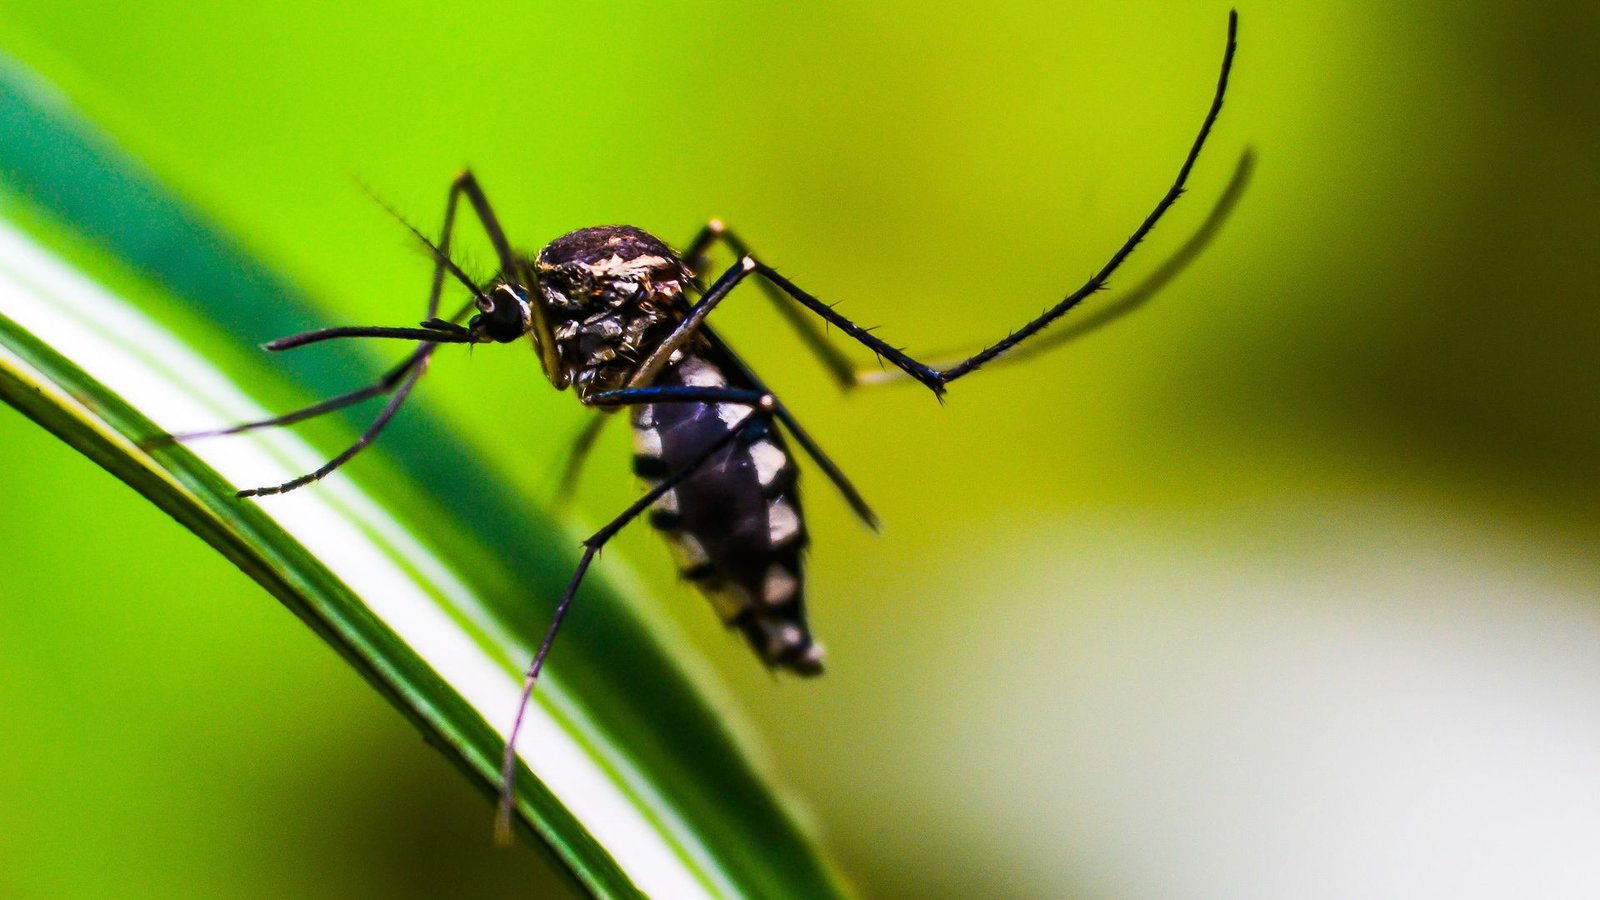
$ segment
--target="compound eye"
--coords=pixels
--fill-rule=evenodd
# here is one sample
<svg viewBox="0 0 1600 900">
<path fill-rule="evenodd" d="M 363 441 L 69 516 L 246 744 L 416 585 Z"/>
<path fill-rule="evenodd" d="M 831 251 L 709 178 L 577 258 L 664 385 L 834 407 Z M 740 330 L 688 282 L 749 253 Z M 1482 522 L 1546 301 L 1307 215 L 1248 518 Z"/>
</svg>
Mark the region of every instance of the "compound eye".
<svg viewBox="0 0 1600 900">
<path fill-rule="evenodd" d="M 507 342 L 522 336 L 530 328 L 530 314 L 529 305 L 515 286 L 508 284 L 500 284 L 491 293 L 491 309 L 482 315 L 485 324 L 496 341 Z"/>
</svg>

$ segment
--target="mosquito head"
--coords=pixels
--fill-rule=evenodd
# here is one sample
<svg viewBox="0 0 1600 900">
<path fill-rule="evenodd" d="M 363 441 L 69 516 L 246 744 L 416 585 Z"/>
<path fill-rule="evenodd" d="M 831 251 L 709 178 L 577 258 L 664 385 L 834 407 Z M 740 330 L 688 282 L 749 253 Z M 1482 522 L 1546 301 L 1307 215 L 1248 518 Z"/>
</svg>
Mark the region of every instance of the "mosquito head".
<svg viewBox="0 0 1600 900">
<path fill-rule="evenodd" d="M 483 342 L 507 343 L 516 340 L 529 332 L 532 326 L 532 311 L 526 293 L 519 287 L 502 282 L 487 293 L 479 295 L 476 305 L 479 312 L 469 320 L 468 327 L 474 337 Z"/>
<path fill-rule="evenodd" d="M 546 306 L 558 317 L 584 318 L 631 302 L 644 301 L 663 294 L 678 296 L 686 277 L 680 260 L 662 241 L 639 229 L 628 226 L 608 226 L 577 230 L 554 240 L 539 253 L 534 268 Z"/>
</svg>

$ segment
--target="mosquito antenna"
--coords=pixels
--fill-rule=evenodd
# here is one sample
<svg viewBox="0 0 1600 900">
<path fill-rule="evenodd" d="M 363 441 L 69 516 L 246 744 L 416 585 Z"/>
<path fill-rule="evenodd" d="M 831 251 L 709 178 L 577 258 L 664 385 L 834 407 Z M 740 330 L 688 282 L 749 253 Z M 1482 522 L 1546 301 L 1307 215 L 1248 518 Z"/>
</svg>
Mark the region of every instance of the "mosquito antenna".
<svg viewBox="0 0 1600 900">
<path fill-rule="evenodd" d="M 425 235 L 401 213 L 389 204 L 364 182 L 357 178 L 357 184 L 370 198 L 417 239 L 428 251 L 433 260 L 471 292 L 480 309 L 492 307 L 493 303 L 483 292 L 481 287 L 454 262 L 447 252 Z"/>
</svg>

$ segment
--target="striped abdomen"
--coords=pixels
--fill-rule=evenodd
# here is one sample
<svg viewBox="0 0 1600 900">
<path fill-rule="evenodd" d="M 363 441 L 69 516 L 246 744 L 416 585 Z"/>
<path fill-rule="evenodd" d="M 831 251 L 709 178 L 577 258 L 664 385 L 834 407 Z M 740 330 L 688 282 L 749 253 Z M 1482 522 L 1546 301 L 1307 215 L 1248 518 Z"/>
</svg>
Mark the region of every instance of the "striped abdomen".
<svg viewBox="0 0 1600 900">
<path fill-rule="evenodd" d="M 779 432 L 759 419 L 742 434 L 652 506 L 650 519 L 674 548 L 683 575 L 707 595 L 726 624 L 738 627 L 767 664 L 808 675 L 821 673 L 821 648 L 811 640 L 804 609 L 803 551 L 807 542 L 796 486 L 796 467 Z M 633 413 L 636 473 L 653 484 L 684 468 L 753 411 L 750 407 L 734 404 L 666 403 L 637 407 Z M 750 387 L 730 380 L 729 371 L 703 356 L 688 356 L 655 379 L 656 386 Z"/>
</svg>

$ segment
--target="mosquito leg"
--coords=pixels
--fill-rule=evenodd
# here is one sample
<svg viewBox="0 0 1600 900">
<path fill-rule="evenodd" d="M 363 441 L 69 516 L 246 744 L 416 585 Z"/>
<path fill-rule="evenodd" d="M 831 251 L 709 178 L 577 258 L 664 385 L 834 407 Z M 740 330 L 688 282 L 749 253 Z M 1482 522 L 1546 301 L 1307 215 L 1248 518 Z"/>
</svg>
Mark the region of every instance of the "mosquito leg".
<svg viewBox="0 0 1600 900">
<path fill-rule="evenodd" d="M 356 442 L 319 468 L 312 472 L 279 485 L 240 490 L 235 495 L 240 498 L 284 493 L 321 479 L 335 470 L 353 457 L 373 441 L 399 410 L 426 369 L 427 359 L 425 355 L 402 379 L 392 398 Z"/>
<path fill-rule="evenodd" d="M 786 427 L 797 442 L 828 476 L 853 510 L 870 528 L 877 529 L 879 524 L 877 517 L 839 468 L 821 450 L 788 410 L 763 385 L 757 390 L 668 386 L 624 389 L 597 394 L 590 400 L 597 405 L 631 405 L 680 402 L 742 404 L 769 411 Z"/>
<path fill-rule="evenodd" d="M 1185 270 L 1213 241 L 1240 200 L 1252 177 L 1256 157 L 1254 151 L 1248 149 L 1241 155 L 1231 178 L 1204 221 L 1183 245 L 1138 284 L 1122 293 L 1115 301 L 1002 356 L 990 365 L 1011 365 L 1047 353 L 1098 330 L 1142 308 Z M 865 387 L 905 380 L 909 377 L 900 369 L 867 369 L 854 372 L 855 384 Z M 954 366 L 967 356 L 953 353 L 940 354 L 946 361 L 932 364 L 935 369 L 946 369 Z"/>
<path fill-rule="evenodd" d="M 513 253 L 505 232 L 474 175 L 469 171 L 463 171 L 451 185 L 451 204 L 459 196 L 466 196 L 494 249 L 500 265 L 500 277 L 525 288 L 530 288 L 535 284 L 532 275 L 526 271 L 524 262 Z M 532 335 L 540 357 L 542 370 L 555 382 L 559 366 L 554 337 L 542 303 L 534 302 L 530 304 Z"/>
<path fill-rule="evenodd" d="M 879 519 L 864 499 L 834 462 L 826 455 L 788 410 L 780 404 L 775 411 L 776 415 L 807 454 L 818 466 L 839 491 L 855 514 L 866 526 L 875 531 L 880 527 Z"/>
<path fill-rule="evenodd" d="M 824 332 L 816 326 L 813 320 L 803 314 L 772 284 L 762 281 L 760 285 L 763 293 L 841 388 L 847 390 L 861 383 L 850 360 L 831 343 Z M 726 244 L 739 258 L 752 255 L 748 245 L 719 219 L 711 219 L 700 231 L 684 253 L 684 262 L 691 272 L 700 272 L 710 250 L 718 243 Z"/>
<path fill-rule="evenodd" d="M 715 392 L 698 389 L 681 389 L 697 392 L 693 394 L 674 394 L 654 393 L 674 390 L 670 388 L 641 388 L 608 392 L 597 395 L 589 401 L 597 406 L 618 406 L 649 402 L 727 402 L 756 406 L 767 393 L 764 388 L 755 391 Z M 570 498 L 582 466 L 609 417 L 605 415 L 596 415 L 586 422 L 571 448 L 554 501 L 559 504 Z"/>
<path fill-rule="evenodd" d="M 159 436 L 147 442 L 147 446 L 242 433 L 263 428 L 287 426 L 351 406 L 371 398 L 389 393 L 400 383 L 408 372 L 426 362 L 437 343 L 430 341 L 417 349 L 398 365 L 390 369 L 375 383 L 282 415 L 219 429 L 187 432 Z"/>
<path fill-rule="evenodd" d="M 282 485 L 239 491 L 239 497 L 283 493 L 324 477 L 358 453 L 378 435 L 406 399 L 425 370 L 432 351 L 441 343 L 475 343 L 475 339 L 458 321 L 475 307 L 481 308 L 489 302 L 478 285 L 453 262 L 448 255 L 460 194 L 468 192 L 469 174 L 458 177 L 450 189 L 439 243 L 434 243 L 369 190 L 369 195 L 428 247 L 436 259 L 422 328 L 336 327 L 289 336 L 267 343 L 266 349 L 279 352 L 326 340 L 348 337 L 378 337 L 423 341 L 404 361 L 384 374 L 376 383 L 284 415 L 222 429 L 174 435 L 170 439 L 179 440 L 238 433 L 265 427 L 285 426 L 346 407 L 394 391 L 395 396 L 354 445 L 316 471 Z M 446 272 L 469 289 L 475 298 L 446 320 L 437 317 Z M 498 247 L 504 243 L 504 236 L 491 214 L 485 225 Z"/>
<path fill-rule="evenodd" d="M 952 367 L 939 370 L 940 384 L 947 384 L 973 371 L 1035 334 L 1092 294 L 1104 288 L 1110 277 L 1148 234 L 1182 193 L 1190 173 L 1202 150 L 1222 107 L 1236 49 L 1238 16 L 1236 11 L 1230 11 L 1225 51 L 1212 103 L 1172 185 L 1141 224 L 1099 271 L 1084 284 L 1041 315 L 996 343 Z"/>
<path fill-rule="evenodd" d="M 775 411 L 777 417 L 795 439 L 797 443 L 818 466 L 834 485 L 861 521 L 871 529 L 878 530 L 879 519 L 841 470 L 809 435 L 780 400 Z M 773 393 L 770 389 L 710 326 L 702 326 L 700 333 L 735 365 L 757 390 Z"/>
<path fill-rule="evenodd" d="M 595 400 L 617 405 L 678 402 L 743 404 L 769 411 L 786 426 L 799 443 L 835 484 L 855 512 L 869 527 L 878 528 L 877 517 L 833 462 L 825 455 L 782 404 L 766 391 L 729 389 L 663 387 L 653 388 L 623 389 L 598 395 Z"/>
<path fill-rule="evenodd" d="M 726 227 L 720 219 L 713 218 L 706 223 L 686 247 L 680 258 L 693 275 L 698 275 L 703 269 L 707 255 L 711 249 L 726 234 Z"/>
<path fill-rule="evenodd" d="M 340 327 L 313 331 L 274 340 L 266 345 L 266 350 L 281 351 L 340 337 L 384 337 L 417 340 L 425 343 L 398 365 L 387 372 L 376 383 L 280 416 L 219 429 L 181 433 L 162 437 L 162 441 L 181 441 L 234 434 L 267 427 L 285 426 L 341 409 L 390 392 L 413 368 L 425 363 L 435 344 L 459 342 L 468 332 L 457 323 L 474 306 L 470 302 L 448 319 L 437 318 L 445 273 L 449 269 L 479 298 L 482 292 L 448 257 L 459 191 L 454 185 L 449 194 L 440 239 L 436 246 L 395 210 L 363 184 L 368 195 L 433 251 L 435 263 L 423 327 L 418 329 Z"/>
<path fill-rule="evenodd" d="M 679 327 L 680 331 L 696 328 L 710 310 L 700 308 L 713 301 L 719 301 L 748 274 L 756 272 L 791 298 L 933 391 L 936 396 L 942 396 L 947 384 L 971 372 L 1029 338 L 1094 293 L 1104 288 L 1111 277 L 1182 193 L 1190 173 L 1221 110 L 1236 49 L 1237 13 L 1230 12 L 1226 47 L 1213 101 L 1171 187 L 1128 239 L 1084 285 L 1005 338 L 948 368 L 937 369 L 893 347 L 792 283 L 769 266 L 747 254 L 718 281 Z"/>
<path fill-rule="evenodd" d="M 394 210 L 375 197 L 376 201 L 412 233 L 432 254 L 436 263 L 430 305 L 430 317 L 434 315 L 444 272 L 449 273 L 473 292 L 478 308 L 486 315 L 494 312 L 495 304 L 448 256 L 448 247 L 460 198 L 466 197 L 485 233 L 493 246 L 500 265 L 499 278 L 519 289 L 529 288 L 535 282 L 524 261 L 513 252 L 506 234 L 473 173 L 464 170 L 452 182 L 447 199 L 446 220 L 442 240 L 436 245 Z M 532 338 L 539 355 L 542 370 L 552 382 L 564 387 L 564 382 L 559 382 L 557 353 L 543 305 L 537 302 L 530 304 Z"/>
<path fill-rule="evenodd" d="M 662 386 L 654 387 L 626 388 L 598 393 L 589 398 L 589 403 L 599 406 L 626 406 L 659 403 L 726 403 L 742 405 L 769 410 L 775 409 L 777 405 L 775 398 L 766 390 L 684 386 Z"/>
<path fill-rule="evenodd" d="M 863 328 L 835 311 L 828 305 L 799 289 L 768 266 L 753 257 L 745 256 L 728 269 L 712 286 L 666 339 L 662 341 L 636 372 L 630 382 L 632 386 L 648 385 L 666 364 L 672 353 L 686 345 L 700 330 L 707 316 L 736 287 L 753 273 L 758 273 L 782 289 L 797 301 L 934 390 L 936 394 L 942 394 L 943 388 L 939 373 L 872 335 L 868 329 Z"/>
<path fill-rule="evenodd" d="M 268 427 L 286 426 L 350 406 L 370 398 L 390 392 L 412 368 L 420 364 L 431 351 L 431 344 L 417 349 L 400 364 L 391 369 L 373 384 L 276 417 L 244 423 L 221 429 L 187 432 L 161 436 L 161 442 L 184 441 L 235 434 Z"/>
<path fill-rule="evenodd" d="M 634 384 L 646 384 L 658 373 L 657 357 L 661 364 L 696 331 L 705 337 L 737 365 L 760 391 L 772 393 L 709 326 L 704 325 L 705 316 L 749 273 L 754 263 L 745 252 L 745 245 L 730 233 L 719 220 L 713 219 L 700 231 L 684 254 L 685 264 L 696 272 L 710 247 L 718 240 L 725 240 L 742 255 L 741 261 L 723 275 L 704 295 L 691 314 L 641 368 L 641 374 L 648 374 L 648 379 L 636 378 Z M 774 411 L 800 445 L 839 490 L 858 517 L 871 528 L 878 529 L 878 519 L 864 499 L 841 471 L 780 403 Z M 787 302 L 779 302 L 780 309 L 806 333 L 814 334 L 815 342 L 807 341 L 822 356 L 824 363 L 842 383 L 855 384 L 855 376 L 848 361 Z M 767 282 L 760 282 L 770 295 L 782 299 Z"/>
<path fill-rule="evenodd" d="M 737 285 L 757 267 L 758 263 L 749 257 L 744 257 L 720 277 L 706 292 L 690 312 L 638 367 L 630 378 L 627 386 L 635 388 L 649 386 L 674 354 L 688 344 L 695 336 L 708 315 Z"/>
<path fill-rule="evenodd" d="M 497 839 L 502 843 L 509 843 L 514 808 L 517 754 L 516 743 L 535 684 L 561 624 L 593 559 L 610 539 L 668 492 L 696 472 L 756 421 L 771 414 L 768 408 L 758 405 L 751 412 L 710 445 L 681 470 L 670 475 L 643 495 L 609 523 L 583 541 L 584 551 L 525 676 L 521 697 L 505 747 L 502 763 L 501 795 L 496 829 Z"/>
</svg>

